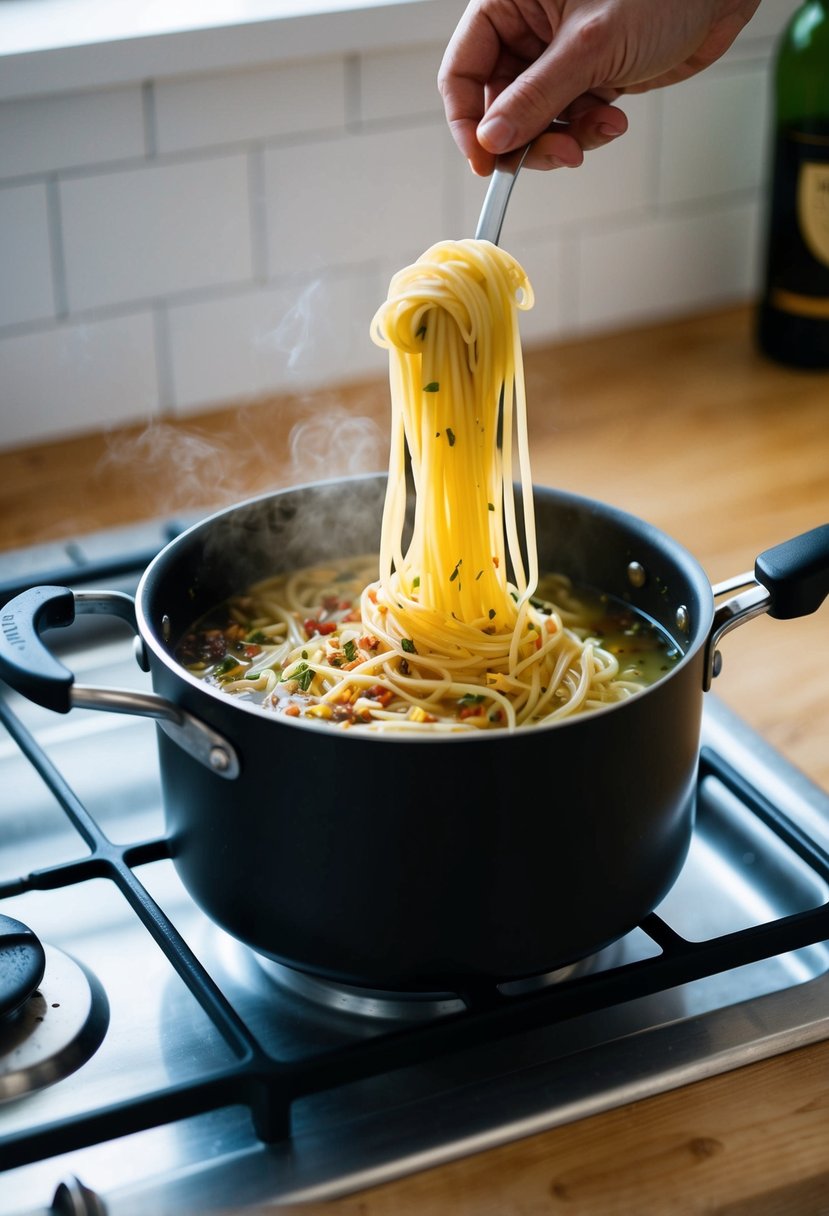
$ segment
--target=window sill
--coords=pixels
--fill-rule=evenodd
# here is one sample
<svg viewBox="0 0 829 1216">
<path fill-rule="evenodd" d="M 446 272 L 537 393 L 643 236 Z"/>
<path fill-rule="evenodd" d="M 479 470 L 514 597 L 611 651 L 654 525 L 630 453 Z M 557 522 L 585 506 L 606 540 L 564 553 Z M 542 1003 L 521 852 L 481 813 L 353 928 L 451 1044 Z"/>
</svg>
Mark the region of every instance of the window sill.
<svg viewBox="0 0 829 1216">
<path fill-rule="evenodd" d="M 367 52 L 448 39 L 461 11 L 441 0 L 174 0 L 152 0 L 136 4 L 113 3 L 109 0 L 2 0 L 0 14 L 0 100 L 122 85 L 165 76 L 235 69 L 310 56 Z"/>
</svg>

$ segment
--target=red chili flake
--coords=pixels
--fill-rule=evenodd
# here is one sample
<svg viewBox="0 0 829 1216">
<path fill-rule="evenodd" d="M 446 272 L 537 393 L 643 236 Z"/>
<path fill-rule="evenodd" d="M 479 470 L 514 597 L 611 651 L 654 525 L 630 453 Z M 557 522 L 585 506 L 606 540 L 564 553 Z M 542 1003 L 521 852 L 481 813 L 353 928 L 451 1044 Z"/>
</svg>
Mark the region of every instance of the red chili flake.
<svg viewBox="0 0 829 1216">
<path fill-rule="evenodd" d="M 334 632 L 337 627 L 336 622 L 330 621 L 321 622 L 319 619 L 309 618 L 302 624 L 308 638 L 314 635 L 328 635 Z"/>
<path fill-rule="evenodd" d="M 384 708 L 393 700 L 394 694 L 391 690 L 382 685 L 377 685 L 369 688 L 364 694 L 367 698 L 379 702 Z"/>
<path fill-rule="evenodd" d="M 244 648 L 244 653 L 247 658 L 252 658 L 261 653 L 262 647 L 257 644 L 246 644 Z"/>
<path fill-rule="evenodd" d="M 462 707 L 458 712 L 458 718 L 461 720 L 473 717 L 481 717 L 484 713 L 483 707 L 480 705 L 468 705 Z"/>
<path fill-rule="evenodd" d="M 363 635 L 359 641 L 360 648 L 371 651 L 376 650 L 379 644 L 378 639 L 373 635 Z"/>
</svg>

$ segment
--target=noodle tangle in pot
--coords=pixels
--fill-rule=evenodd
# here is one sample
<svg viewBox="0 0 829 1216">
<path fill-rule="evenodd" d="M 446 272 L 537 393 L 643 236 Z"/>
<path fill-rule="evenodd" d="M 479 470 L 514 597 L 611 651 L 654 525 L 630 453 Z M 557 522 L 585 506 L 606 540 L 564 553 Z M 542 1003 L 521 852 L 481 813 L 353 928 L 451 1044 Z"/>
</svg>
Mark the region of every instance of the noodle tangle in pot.
<svg viewBox="0 0 829 1216">
<path fill-rule="evenodd" d="M 486 241 L 467 239 L 437 243 L 391 279 L 387 298 L 372 319 L 371 337 L 389 352 L 391 435 L 388 477 L 381 527 L 378 575 L 347 591 L 346 573 L 355 564 L 340 558 L 317 570 L 277 576 L 248 589 L 232 609 L 240 634 L 239 670 L 217 672 L 196 645 L 197 631 L 186 637 L 182 662 L 233 693 L 258 694 L 266 707 L 295 716 L 321 718 L 358 731 L 444 732 L 523 728 L 586 712 L 634 695 L 649 683 L 606 647 L 579 593 L 561 576 L 545 575 L 539 580 L 519 311 L 533 306 L 533 292 L 524 270 L 508 252 Z M 407 459 L 414 489 L 413 517 L 407 514 Z M 652 644 L 664 657 L 671 652 L 663 639 Z M 618 625 L 640 631 L 641 620 Z"/>
</svg>

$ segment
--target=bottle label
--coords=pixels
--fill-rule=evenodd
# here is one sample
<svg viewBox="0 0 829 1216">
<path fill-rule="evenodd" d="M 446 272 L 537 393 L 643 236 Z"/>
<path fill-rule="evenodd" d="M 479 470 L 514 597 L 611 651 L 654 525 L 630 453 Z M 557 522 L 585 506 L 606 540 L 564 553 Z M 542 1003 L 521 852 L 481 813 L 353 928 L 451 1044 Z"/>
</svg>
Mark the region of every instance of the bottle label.
<svg viewBox="0 0 829 1216">
<path fill-rule="evenodd" d="M 775 150 L 766 275 L 766 302 L 778 311 L 793 317 L 822 322 L 829 320 L 829 123 L 821 121 L 813 124 L 809 130 L 787 127 L 778 132 Z"/>
<path fill-rule="evenodd" d="M 801 164 L 797 188 L 797 209 L 798 221 L 804 241 L 814 257 L 829 268 L 829 164 L 805 161 Z"/>
</svg>

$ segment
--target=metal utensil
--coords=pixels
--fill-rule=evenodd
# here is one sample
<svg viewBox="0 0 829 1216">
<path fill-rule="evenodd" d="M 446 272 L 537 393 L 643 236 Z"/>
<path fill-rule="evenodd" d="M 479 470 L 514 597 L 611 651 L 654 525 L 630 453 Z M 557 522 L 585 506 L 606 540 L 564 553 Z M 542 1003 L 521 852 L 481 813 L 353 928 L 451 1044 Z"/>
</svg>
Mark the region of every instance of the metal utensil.
<svg viewBox="0 0 829 1216">
<path fill-rule="evenodd" d="M 499 239 L 508 201 L 518 173 L 531 146 L 528 143 L 525 147 L 497 157 L 494 170 L 491 177 L 480 215 L 475 235 L 476 239 L 489 241 L 497 245 Z"/>
</svg>

